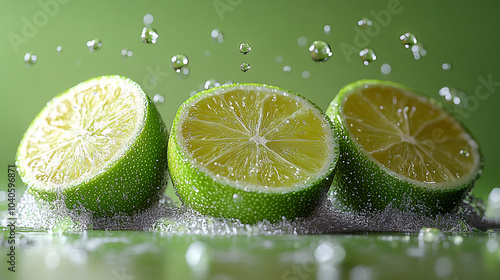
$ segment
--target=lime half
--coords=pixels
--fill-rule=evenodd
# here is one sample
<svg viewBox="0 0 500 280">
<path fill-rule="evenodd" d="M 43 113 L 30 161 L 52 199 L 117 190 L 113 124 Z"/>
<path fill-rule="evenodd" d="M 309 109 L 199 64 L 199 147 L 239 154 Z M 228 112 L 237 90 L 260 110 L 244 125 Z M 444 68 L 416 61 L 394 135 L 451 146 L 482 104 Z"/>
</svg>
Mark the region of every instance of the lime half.
<svg viewBox="0 0 500 280">
<path fill-rule="evenodd" d="M 435 213 L 451 211 L 471 188 L 481 172 L 481 157 L 477 143 L 466 129 L 434 101 L 418 94 L 405 86 L 389 82 L 373 80 L 362 80 L 344 87 L 330 105 L 326 112 L 333 122 L 340 144 L 340 157 L 332 189 L 338 200 L 348 208 L 363 210 L 381 210 L 389 206 L 418 212 Z"/>
<path fill-rule="evenodd" d="M 28 185 L 28 191 L 36 197 L 53 203 L 62 202 L 69 208 L 86 211 L 95 216 L 112 216 L 120 214 L 130 214 L 146 208 L 155 203 L 164 189 L 167 172 L 166 156 L 168 136 L 167 131 L 155 106 L 138 84 L 127 78 L 116 76 L 102 76 L 79 84 L 51 100 L 35 119 L 26 132 L 18 148 L 16 164 L 22 180 Z"/>
<path fill-rule="evenodd" d="M 168 152 L 169 168 L 173 183 L 181 200 L 188 206 L 203 214 L 238 219 L 245 223 L 252 223 L 263 220 L 276 221 L 284 217 L 291 219 L 308 215 L 325 196 L 332 182 L 338 152 L 334 139 L 331 122 L 321 110 L 301 96 L 272 86 L 255 84 L 233 84 L 212 89 L 198 94 L 189 99 L 180 107 L 174 120 L 170 135 Z"/>
</svg>

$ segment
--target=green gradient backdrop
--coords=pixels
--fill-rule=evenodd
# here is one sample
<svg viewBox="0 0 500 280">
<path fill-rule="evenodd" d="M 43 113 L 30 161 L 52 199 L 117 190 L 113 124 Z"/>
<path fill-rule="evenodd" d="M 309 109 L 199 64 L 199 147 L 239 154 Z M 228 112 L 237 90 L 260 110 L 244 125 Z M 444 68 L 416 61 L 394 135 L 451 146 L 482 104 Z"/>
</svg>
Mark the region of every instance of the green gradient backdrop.
<svg viewBox="0 0 500 280">
<path fill-rule="evenodd" d="M 151 97 L 158 93 L 165 96 L 165 103 L 157 105 L 166 123 L 170 124 L 179 105 L 206 80 L 214 78 L 222 83 L 227 81 L 267 83 L 300 93 L 325 109 L 341 87 L 358 79 L 369 78 L 385 79 L 405 84 L 437 99 L 439 89 L 444 86 L 455 86 L 473 96 L 482 79 L 491 80 L 489 97 L 486 86 L 481 89 L 482 99 L 463 110 L 468 116 L 460 118 L 479 141 L 485 158 L 484 172 L 475 189 L 477 195 L 484 199 L 493 187 L 498 187 L 500 160 L 498 145 L 500 118 L 497 113 L 500 100 L 500 74 L 497 55 L 500 32 L 498 26 L 498 13 L 500 6 L 497 1 L 409 1 L 254 1 L 248 0 L 126 1 L 110 0 L 102 1 L 52 0 L 30 1 L 2 1 L 0 11 L 0 84 L 1 88 L 0 117 L 1 142 L 0 149 L 0 180 L 1 191 L 7 189 L 7 164 L 13 164 L 17 145 L 30 122 L 53 96 L 82 81 L 104 74 L 118 74 L 130 77 L 140 83 Z M 326 40 L 331 46 L 334 54 L 329 61 L 319 64 L 309 58 L 307 47 L 313 40 Z M 413 32 L 427 49 L 427 55 L 418 61 L 413 59 L 410 51 L 402 46 L 398 36 L 405 32 Z M 379 60 L 365 67 L 355 54 L 347 55 L 340 49 L 347 44 L 359 49 L 368 45 L 376 51 Z M 154 45 L 141 43 L 140 34 L 143 24 L 143 16 L 149 13 L 155 17 L 152 25 L 159 33 L 158 43 Z M 170 67 L 169 58 L 181 52 L 190 58 L 190 76 L 180 77 Z M 370 30 L 371 35 L 361 40 L 355 29 L 357 21 L 363 17 L 367 17 L 379 24 Z M 38 54 L 38 62 L 31 68 L 24 67 L 23 56 L 28 50 Z M 91 53 L 86 46 L 86 41 L 101 38 L 103 46 L 99 52 Z M 218 27 L 224 34 L 224 42 L 218 45 L 211 40 L 210 31 Z M 247 55 L 239 54 L 238 45 L 245 41 L 251 44 L 253 50 Z M 384 62 L 393 66 L 390 75 L 381 74 L 380 67 Z M 119 53 L 125 47 L 135 52 L 131 58 L 123 58 Z M 241 62 L 249 62 L 252 68 L 245 74 L 238 69 Z M 453 67 L 451 71 L 440 70 L 443 62 L 450 62 Z M 298 46 L 297 39 L 303 35 L 309 43 L 305 46 Z M 333 29 L 326 35 L 322 27 L 327 24 Z M 302 71 L 310 71 L 310 78 L 302 78 Z M 291 72 L 282 71 L 284 65 L 291 65 Z M 157 84 L 149 83 L 151 76 L 156 76 Z M 58 44 L 63 47 L 62 54 L 55 51 Z M 280 64 L 274 59 L 279 55 L 284 58 Z"/>
</svg>

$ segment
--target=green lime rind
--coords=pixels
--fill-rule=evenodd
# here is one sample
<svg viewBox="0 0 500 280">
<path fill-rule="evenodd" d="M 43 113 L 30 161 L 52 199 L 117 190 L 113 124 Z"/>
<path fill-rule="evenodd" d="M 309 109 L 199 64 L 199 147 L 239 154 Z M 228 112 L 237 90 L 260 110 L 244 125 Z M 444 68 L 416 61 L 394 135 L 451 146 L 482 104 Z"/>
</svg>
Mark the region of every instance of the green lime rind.
<svg viewBox="0 0 500 280">
<path fill-rule="evenodd" d="M 50 202 L 55 207 L 60 206 L 61 201 L 68 209 L 75 210 L 79 213 L 85 212 L 95 217 L 112 217 L 118 215 L 131 215 L 152 206 L 158 202 L 165 189 L 168 176 L 166 153 L 167 153 L 168 131 L 156 107 L 139 85 L 128 78 L 117 76 L 102 76 L 111 78 L 124 79 L 131 85 L 139 89 L 143 97 L 146 111 L 144 125 L 138 136 L 123 156 L 112 162 L 100 173 L 88 180 L 73 186 L 65 186 L 56 190 L 34 184 L 26 180 L 25 172 L 19 163 L 22 159 L 19 150 L 16 157 L 18 172 L 28 186 L 28 192 L 37 198 Z M 87 83 L 103 77 L 97 77 L 82 83 Z M 68 94 L 72 90 L 70 89 L 60 95 Z"/>
<path fill-rule="evenodd" d="M 177 124 L 181 122 L 180 117 L 183 111 L 202 95 L 234 86 L 234 84 L 220 87 L 201 92 L 184 102 L 179 109 L 174 119 L 169 139 L 168 151 L 169 173 L 178 196 L 183 203 L 201 214 L 210 216 L 237 219 L 244 223 L 251 224 L 265 220 L 272 222 L 280 221 L 284 218 L 293 219 L 310 215 L 325 198 L 332 183 L 338 151 L 337 145 L 334 148 L 334 160 L 321 178 L 300 189 L 296 188 L 277 192 L 274 188 L 254 190 L 248 188 L 244 189 L 232 186 L 217 176 L 212 177 L 204 173 L 198 165 L 189 160 L 190 156 L 185 154 L 178 140 Z M 297 95 L 299 95 L 273 86 L 254 84 L 238 84 L 235 86 L 247 86 L 266 87 Z M 309 101 L 306 101 L 323 114 L 332 129 L 332 123 L 324 113 L 315 105 Z"/>
<path fill-rule="evenodd" d="M 344 98 L 357 88 L 367 85 L 377 85 L 394 87 L 415 93 L 415 91 L 403 85 L 391 82 L 376 80 L 361 80 L 343 87 L 331 103 L 326 112 L 333 122 L 335 135 L 340 149 L 339 159 L 331 190 L 334 197 L 343 209 L 365 212 L 381 211 L 389 207 L 401 210 L 431 215 L 451 212 L 459 204 L 470 191 L 481 174 L 482 157 L 478 147 L 479 167 L 468 178 L 455 186 L 448 186 L 444 188 L 439 188 L 407 178 L 387 169 L 367 155 L 359 145 L 353 139 L 342 120 L 340 110 Z M 428 97 L 429 101 L 439 106 L 438 102 Z M 463 129 L 472 136 L 462 124 Z"/>
</svg>

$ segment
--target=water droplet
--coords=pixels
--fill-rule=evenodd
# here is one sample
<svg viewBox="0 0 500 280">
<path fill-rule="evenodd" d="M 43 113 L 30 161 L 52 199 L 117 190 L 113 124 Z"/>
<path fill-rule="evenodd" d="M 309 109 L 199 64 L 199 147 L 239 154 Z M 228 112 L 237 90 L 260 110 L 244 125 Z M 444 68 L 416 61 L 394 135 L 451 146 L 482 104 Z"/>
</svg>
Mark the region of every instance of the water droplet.
<svg viewBox="0 0 500 280">
<path fill-rule="evenodd" d="M 275 57 L 275 61 L 278 63 L 282 63 L 283 61 L 283 56 L 279 55 Z"/>
<path fill-rule="evenodd" d="M 149 25 L 153 23 L 154 18 L 151 14 L 147 14 L 143 17 L 143 21 L 144 25 L 148 26 Z"/>
<path fill-rule="evenodd" d="M 462 157 L 467 158 L 470 156 L 470 152 L 466 149 L 461 149 L 459 152 Z"/>
<path fill-rule="evenodd" d="M 57 52 L 60 53 L 62 52 L 62 46 L 57 46 L 56 49 Z"/>
<path fill-rule="evenodd" d="M 453 269 L 453 264 L 449 258 L 445 257 L 440 257 L 436 260 L 435 265 L 435 271 L 439 278 L 447 278 L 452 273 Z"/>
<path fill-rule="evenodd" d="M 392 69 L 391 67 L 392 66 L 386 63 L 382 65 L 381 68 L 381 73 L 386 75 L 390 73 Z"/>
<path fill-rule="evenodd" d="M 451 242 L 452 240 L 453 244 L 458 245 L 462 244 L 463 240 L 463 237 L 459 235 L 454 235 L 456 236 L 451 237 Z"/>
<path fill-rule="evenodd" d="M 211 31 L 211 36 L 214 42 L 217 43 L 222 43 L 224 40 L 224 36 L 220 29 L 216 28 Z"/>
<path fill-rule="evenodd" d="M 240 68 L 242 72 L 248 72 L 246 71 L 250 70 L 251 66 L 250 68 L 250 64 L 243 62 L 242 64 L 241 62 Z"/>
<path fill-rule="evenodd" d="M 408 32 L 401 35 L 400 34 L 400 39 L 403 44 L 406 47 L 404 48 L 409 48 L 414 45 L 417 44 L 417 40 L 416 36 L 411 33 Z"/>
<path fill-rule="evenodd" d="M 302 73 L 302 77 L 307 79 L 308 78 L 310 77 L 310 72 L 306 70 L 307 71 L 303 71 Z"/>
<path fill-rule="evenodd" d="M 445 101 L 453 105 L 458 105 L 465 108 L 467 105 L 467 97 L 466 93 L 459 89 L 454 87 L 443 87 L 439 90 L 439 94 L 443 99 L 444 97 Z"/>
<path fill-rule="evenodd" d="M 357 24 L 359 27 L 366 28 L 371 27 L 373 23 L 372 22 L 370 19 L 366 18 L 363 18 L 357 22 Z"/>
<path fill-rule="evenodd" d="M 155 44 L 157 41 L 159 35 L 158 34 L 155 29 L 152 28 L 148 26 L 144 26 L 141 33 L 141 38 L 144 43 L 151 44 Z"/>
<path fill-rule="evenodd" d="M 177 74 L 178 73 L 179 73 L 188 65 L 189 61 L 188 57 L 184 55 L 180 54 L 178 54 L 171 57 L 171 66 Z"/>
<path fill-rule="evenodd" d="M 302 47 L 305 46 L 306 46 L 307 42 L 307 38 L 303 36 L 302 36 L 298 38 L 297 41 L 298 46 Z"/>
<path fill-rule="evenodd" d="M 37 55 L 33 53 L 29 52 L 24 55 L 24 60 L 26 67 L 29 67 L 34 65 L 37 61 Z"/>
<path fill-rule="evenodd" d="M 330 47 L 329 44 L 323 41 L 315 41 L 310 45 L 309 49 L 310 55 L 313 60 L 317 62 L 322 62 L 326 61 L 332 56 L 332 52 Z"/>
<path fill-rule="evenodd" d="M 323 29 L 325 33 L 325 34 L 329 34 L 331 31 L 331 26 L 329 25 L 325 25 Z"/>
<path fill-rule="evenodd" d="M 420 230 L 418 237 L 418 239 L 427 242 L 434 242 L 439 241 L 442 237 L 443 236 L 442 231 L 436 228 L 432 228 L 424 227 Z"/>
<path fill-rule="evenodd" d="M 421 57 L 426 55 L 427 54 L 426 50 L 422 44 L 420 43 L 414 44 L 416 45 L 411 46 L 411 50 L 415 60 L 419 60 Z"/>
<path fill-rule="evenodd" d="M 233 200 L 235 203 L 239 203 L 243 201 L 243 197 L 241 195 L 237 194 L 233 194 Z"/>
<path fill-rule="evenodd" d="M 88 40 L 86 44 L 90 51 L 93 52 L 97 51 L 102 47 L 102 43 L 100 39 L 95 39 L 93 40 Z"/>
<path fill-rule="evenodd" d="M 159 94 L 155 94 L 153 98 L 153 102 L 156 103 L 164 103 L 165 100 L 164 96 Z"/>
<path fill-rule="evenodd" d="M 205 82 L 205 83 L 201 85 L 201 90 L 207 90 L 216 87 L 220 86 L 220 83 L 215 79 L 210 79 L 206 81 Z"/>
<path fill-rule="evenodd" d="M 246 55 L 247 54 L 251 51 L 251 46 L 247 43 L 241 43 L 239 46 L 239 50 L 241 53 Z"/>
<path fill-rule="evenodd" d="M 447 71 L 451 70 L 452 66 L 450 63 L 443 63 L 442 65 L 442 69 L 445 70 L 449 70 Z"/>
<path fill-rule="evenodd" d="M 126 49 L 122 49 L 121 52 L 122 57 L 125 58 L 132 57 L 133 55 L 133 51 Z"/>
<path fill-rule="evenodd" d="M 286 72 L 291 72 L 291 66 L 287 65 L 286 64 L 283 68 L 283 71 Z"/>
<path fill-rule="evenodd" d="M 359 55 L 362 60 L 364 65 L 369 65 L 369 64 L 377 59 L 376 55 L 373 49 L 365 48 L 359 52 Z"/>
</svg>

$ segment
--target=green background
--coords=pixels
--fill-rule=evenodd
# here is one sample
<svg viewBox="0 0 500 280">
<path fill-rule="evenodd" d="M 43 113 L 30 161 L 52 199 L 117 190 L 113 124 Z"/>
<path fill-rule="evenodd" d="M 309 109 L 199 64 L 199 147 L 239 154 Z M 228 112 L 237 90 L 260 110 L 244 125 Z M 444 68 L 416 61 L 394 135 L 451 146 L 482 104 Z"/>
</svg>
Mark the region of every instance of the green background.
<svg viewBox="0 0 500 280">
<path fill-rule="evenodd" d="M 165 102 L 157 107 L 169 126 L 179 105 L 206 80 L 267 83 L 300 93 L 325 110 L 341 87 L 356 80 L 368 78 L 384 79 L 405 84 L 429 96 L 439 98 L 438 90 L 446 85 L 461 88 L 467 95 L 469 106 L 455 110 L 460 119 L 476 137 L 485 156 L 484 171 L 474 190 L 475 195 L 486 198 L 491 188 L 498 187 L 500 160 L 498 144 L 500 118 L 497 107 L 500 101 L 500 73 L 498 66 L 498 13 L 500 6 L 496 1 L 321 1 L 188 0 L 184 1 L 83 1 L 71 0 L 11 1 L 1 0 L 0 15 L 0 127 L 1 135 L 0 156 L 0 192 L 7 188 L 7 165 L 13 164 L 18 143 L 31 121 L 51 98 L 82 81 L 104 74 L 120 74 L 136 80 L 150 95 L 163 94 Z M 170 236 L 166 234 L 145 232 L 93 231 L 71 234 L 18 232 L 18 272 L 12 274 L 6 270 L 6 242 L 9 232 L 2 229 L 0 279 L 161 279 L 350 279 L 472 279 L 498 279 L 499 243 L 498 234 L 465 234 L 458 245 L 454 235 L 447 235 L 436 242 L 427 242 L 415 234 L 299 236 Z M 334 54 L 326 63 L 315 63 L 309 57 L 307 47 L 313 40 L 324 40 L 331 45 Z M 427 55 L 417 62 L 401 43 L 398 36 L 406 32 L 414 33 L 427 50 Z M 148 45 L 139 40 L 145 14 L 154 15 L 152 26 L 159 32 L 158 44 Z M 177 75 L 170 67 L 170 58 L 176 54 L 186 54 L 190 59 L 188 76 Z M 322 263 L 315 253 L 324 241 L 346 255 L 342 260 L 333 258 Z M 358 51 L 365 47 L 373 48 L 379 58 L 369 66 L 364 66 L 354 52 L 344 53 L 342 46 Z M 205 244 L 205 250 L 197 264 L 189 266 L 185 256 L 196 241 Z M 25 67 L 23 57 L 26 52 L 36 52 L 39 61 L 32 67 Z M 370 18 L 375 24 L 370 30 L 356 29 L 356 22 L 364 17 Z M 91 53 L 85 42 L 97 38 L 102 39 L 102 50 Z M 224 33 L 224 43 L 214 43 L 209 34 L 216 27 Z M 245 56 L 238 52 L 240 42 L 249 42 L 253 50 Z M 383 63 L 391 64 L 392 72 L 386 76 L 379 69 Z M 123 48 L 133 50 L 133 57 L 123 58 L 120 53 Z M 241 62 L 250 63 L 251 69 L 244 73 L 238 69 Z M 440 66 L 447 61 L 452 64 L 452 71 L 443 71 Z M 304 36 L 308 43 L 301 47 L 297 40 Z M 480 81 L 489 79 L 493 81 L 489 89 Z M 333 30 L 327 35 L 322 29 L 329 24 Z M 290 72 L 282 71 L 285 65 L 292 67 Z M 302 76 L 304 70 L 310 73 L 309 79 Z M 62 46 L 62 53 L 56 51 L 56 46 Z M 282 56 L 282 62 L 275 61 L 277 56 Z M 479 98 L 475 90 L 481 86 Z M 16 184 L 22 190 L 19 177 Z M 156 85 L 150 82 L 155 75 Z"/>
<path fill-rule="evenodd" d="M 142 85 L 149 95 L 162 94 L 166 101 L 158 107 L 166 123 L 170 125 L 178 106 L 207 79 L 217 79 L 221 84 L 227 81 L 265 83 L 278 86 L 304 95 L 325 110 L 340 88 L 349 83 L 363 78 L 378 78 L 403 83 L 429 96 L 439 98 L 439 89 L 444 86 L 452 86 L 463 90 L 471 101 L 467 107 L 459 109 L 458 116 L 476 137 L 485 156 L 484 171 L 473 192 L 484 199 L 491 189 L 498 186 L 500 159 L 498 146 L 500 116 L 497 109 L 500 99 L 500 73 L 498 65 L 498 40 L 500 34 L 497 17 L 500 6 L 496 1 L 408 1 L 251 1 L 247 0 L 173 1 L 128 1 L 27 0 L 21 1 L 2 1 L 0 12 L 0 83 L 2 100 L 0 104 L 1 168 L 13 163 L 18 143 L 31 121 L 52 97 L 81 82 L 99 75 L 118 74 L 130 77 Z M 330 44 L 334 55 L 325 63 L 316 63 L 310 59 L 307 48 L 313 40 L 324 40 Z M 426 48 L 428 54 L 419 60 L 414 60 L 410 50 L 404 48 L 398 37 L 405 32 L 412 32 Z M 159 32 L 158 42 L 153 45 L 144 44 L 140 38 L 144 14 L 154 15 L 154 22 L 150 25 Z M 176 74 L 170 67 L 170 58 L 176 54 L 186 54 L 189 58 L 190 75 L 186 76 Z M 367 46 L 375 50 L 378 59 L 369 66 L 363 65 L 355 52 Z M 22 58 L 26 52 L 35 52 L 39 59 L 33 67 L 26 67 Z M 356 30 L 357 21 L 364 17 L 370 18 L 374 24 L 370 30 Z M 102 40 L 103 47 L 97 52 L 90 52 L 85 42 L 97 38 Z M 210 35 L 213 28 L 218 28 L 225 34 L 223 43 L 214 43 Z M 485 86 L 480 91 L 481 99 L 475 98 L 476 88 L 481 85 L 481 78 L 494 81 L 489 92 Z M 241 42 L 248 42 L 253 50 L 245 56 L 237 49 Z M 392 72 L 386 76 L 379 69 L 383 63 L 391 64 Z M 0 186 L 5 190 L 7 171 L 0 172 Z M 239 71 L 241 62 L 248 62 L 252 66 L 248 72 Z M 120 53 L 125 48 L 133 51 L 133 57 L 123 58 Z M 443 71 L 440 66 L 447 61 L 452 64 L 452 71 Z M 298 40 L 301 36 L 307 39 L 306 46 L 299 46 Z M 325 34 L 324 25 L 331 25 L 331 33 Z M 290 72 L 283 72 L 284 65 L 292 67 Z M 304 70 L 310 73 L 309 78 L 302 78 Z M 56 51 L 56 46 L 62 46 L 62 53 Z M 157 83 L 151 83 L 150 78 L 155 76 Z M 277 56 L 282 56 L 282 62 L 275 61 Z"/>
</svg>

